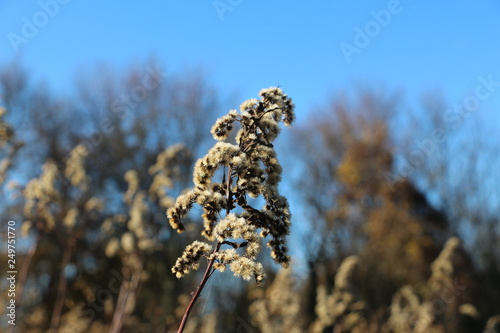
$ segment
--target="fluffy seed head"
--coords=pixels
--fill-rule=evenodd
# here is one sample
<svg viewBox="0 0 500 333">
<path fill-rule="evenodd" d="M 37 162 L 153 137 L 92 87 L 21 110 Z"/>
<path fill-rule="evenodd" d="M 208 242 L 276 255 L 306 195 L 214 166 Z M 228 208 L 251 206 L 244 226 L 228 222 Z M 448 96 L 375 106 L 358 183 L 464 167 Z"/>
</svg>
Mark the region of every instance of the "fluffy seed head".
<svg viewBox="0 0 500 333">
<path fill-rule="evenodd" d="M 259 94 L 261 99 L 250 99 L 240 104 L 240 112 L 233 110 L 217 120 L 211 129 L 211 133 L 218 142 L 201 158 L 196 162 L 193 175 L 194 189 L 180 196 L 167 212 L 171 226 L 179 232 L 185 228 L 181 222 L 195 203 L 202 207 L 203 230 L 201 235 L 210 241 L 217 241 L 217 251 L 208 255 L 207 243 L 194 243 L 187 248 L 172 270 L 179 277 L 197 267 L 202 256 L 213 262 L 213 268 L 222 271 L 229 267 L 234 274 L 248 280 L 253 276 L 259 283 L 264 277 L 263 266 L 256 260 L 261 248 L 261 239 L 269 237 L 267 244 L 271 251 L 272 258 L 278 263 L 286 267 L 291 259 L 287 254 L 286 240 L 290 227 L 290 214 L 286 198 L 280 195 L 278 189 L 282 170 L 272 143 L 280 132 L 280 121 L 288 126 L 294 121 L 294 107 L 290 98 L 278 87 L 263 89 Z M 253 198 L 263 197 L 265 204 L 260 210 L 248 203 L 248 197 Z M 239 130 L 233 143 L 227 142 L 230 133 L 234 128 L 235 122 L 239 123 Z M 237 214 L 232 211 L 239 206 Z"/>
</svg>

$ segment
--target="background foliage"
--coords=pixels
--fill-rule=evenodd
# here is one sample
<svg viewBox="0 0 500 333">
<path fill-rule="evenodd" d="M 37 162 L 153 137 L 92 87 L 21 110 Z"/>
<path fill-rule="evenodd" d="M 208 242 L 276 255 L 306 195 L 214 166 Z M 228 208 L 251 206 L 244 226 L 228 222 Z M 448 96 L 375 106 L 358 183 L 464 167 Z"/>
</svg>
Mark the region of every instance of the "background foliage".
<svg viewBox="0 0 500 333">
<path fill-rule="evenodd" d="M 270 274 L 264 287 L 241 283 L 225 273 L 216 273 L 191 317 L 187 332 L 497 332 L 500 324 L 500 242 L 498 186 L 499 146 L 493 133 L 473 118 L 462 119 L 464 125 L 451 129 L 441 115 L 448 106 L 438 95 L 424 95 L 420 109 L 410 109 L 400 95 L 366 89 L 338 95 L 309 113 L 308 120 L 289 131 L 275 143 L 285 171 L 283 193 L 290 199 L 294 225 L 290 239 L 293 258 L 292 269 L 275 271 L 271 262 L 266 270 Z M 17 332 L 101 332 L 105 331 L 142 332 L 175 331 L 187 302 L 200 277 L 194 273 L 179 281 L 170 271 L 177 257 L 203 226 L 194 213 L 186 226 L 195 230 L 178 237 L 169 226 L 164 212 L 179 193 L 191 185 L 193 164 L 213 142 L 209 130 L 215 119 L 238 104 L 219 93 L 204 74 L 196 71 L 162 76 L 153 60 L 119 74 L 106 70 L 80 78 L 72 96 L 57 96 L 31 79 L 30 74 L 14 62 L 0 70 L 0 91 L 3 110 L 0 127 L 2 202 L 0 208 L 4 220 L 16 220 L 18 235 Z M 448 129 L 440 143 L 429 139 L 435 129 Z M 1 309 L 6 309 L 7 294 L 0 294 Z M 2 251 L 0 261 L 7 262 L 6 253 Z"/>
</svg>

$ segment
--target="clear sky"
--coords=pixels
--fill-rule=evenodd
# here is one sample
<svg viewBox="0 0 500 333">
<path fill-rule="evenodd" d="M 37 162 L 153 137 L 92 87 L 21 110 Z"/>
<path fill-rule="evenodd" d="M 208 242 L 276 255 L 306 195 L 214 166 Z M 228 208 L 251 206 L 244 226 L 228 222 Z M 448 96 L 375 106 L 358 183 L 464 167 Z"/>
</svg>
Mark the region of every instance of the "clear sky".
<svg viewBox="0 0 500 333">
<path fill-rule="evenodd" d="M 243 0 L 168 1 L 150 0 L 146 1 L 118 0 L 99 1 L 57 0 L 24 1 L 0 0 L 0 65 L 20 56 L 23 64 L 38 78 L 46 80 L 54 89 L 64 89 L 72 83 L 77 72 L 96 68 L 97 64 L 108 63 L 119 69 L 153 55 L 174 71 L 193 66 L 202 66 L 216 85 L 224 92 L 238 92 L 243 99 L 254 97 L 261 88 L 279 84 L 295 101 L 299 111 L 309 111 L 315 105 L 323 103 L 330 95 L 343 89 L 351 89 L 357 84 L 403 90 L 412 99 L 431 88 L 442 92 L 450 102 L 461 101 L 478 85 L 478 77 L 492 75 L 493 80 L 500 81 L 500 2 L 496 0 L 473 1 L 423 1 L 411 0 L 329 1 L 299 2 Z M 481 106 L 499 110 L 500 90 Z"/>
<path fill-rule="evenodd" d="M 317 105 L 324 104 L 330 96 L 343 90 L 351 91 L 357 85 L 403 91 L 411 102 L 417 101 L 422 93 L 434 90 L 442 93 L 449 104 L 460 103 L 474 92 L 481 76 L 500 83 L 500 0 L 469 1 L 377 0 L 353 1 L 322 1 L 206 0 L 202 1 L 118 0 L 97 1 L 93 0 L 0 0 L 0 66 L 18 57 L 37 79 L 46 80 L 53 89 L 67 92 L 77 73 L 96 69 L 99 64 L 110 64 L 116 69 L 125 68 L 137 61 L 143 62 L 153 55 L 170 71 L 179 72 L 187 68 L 201 66 L 223 94 L 238 92 L 241 99 L 255 97 L 260 89 L 279 84 L 293 99 L 297 107 L 298 122 Z M 500 86 L 489 98 L 481 102 L 481 112 L 500 120 Z"/>
</svg>

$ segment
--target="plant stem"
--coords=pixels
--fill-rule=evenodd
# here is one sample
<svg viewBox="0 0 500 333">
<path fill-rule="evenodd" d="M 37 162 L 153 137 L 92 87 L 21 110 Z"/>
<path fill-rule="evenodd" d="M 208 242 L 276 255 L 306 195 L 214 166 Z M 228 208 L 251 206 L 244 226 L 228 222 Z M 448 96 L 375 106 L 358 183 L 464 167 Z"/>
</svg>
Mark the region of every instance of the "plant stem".
<svg viewBox="0 0 500 333">
<path fill-rule="evenodd" d="M 122 331 L 123 325 L 126 318 L 129 315 L 127 307 L 131 296 L 135 298 L 139 286 L 140 278 L 143 268 L 143 263 L 141 258 L 137 255 L 135 255 L 135 259 L 133 264 L 126 264 L 122 272 L 124 278 L 123 278 L 119 293 L 115 312 L 114 313 L 111 326 L 109 332 L 112 333 L 117 333 Z"/>
<path fill-rule="evenodd" d="M 40 234 L 37 234 L 32 245 L 30 247 L 24 258 L 24 259 L 20 273 L 19 278 L 18 288 L 16 298 L 16 305 L 21 306 L 23 292 L 31 262 L 34 255 L 38 247 L 40 239 Z"/>
<path fill-rule="evenodd" d="M 56 300 L 53 311 L 50 326 L 49 332 L 57 332 L 59 328 L 61 315 L 67 291 L 67 279 L 65 269 L 70 261 L 75 244 L 76 240 L 71 235 L 63 251 L 63 256 L 61 264 L 61 269 L 59 277 L 58 287 Z"/>
<path fill-rule="evenodd" d="M 213 265 L 215 261 L 215 258 L 213 258 L 208 261 L 208 264 L 201 281 L 192 297 L 190 302 L 186 309 L 179 327 L 177 333 L 182 333 L 184 329 L 189 315 L 196 301 L 200 295 L 206 283 L 212 274 L 214 270 L 213 269 Z M 232 200 L 231 189 L 232 180 L 231 177 L 232 169 L 230 166 L 228 169 L 227 176 L 225 177 L 226 181 L 226 200 L 227 198 L 226 214 L 230 213 L 230 208 L 231 206 L 230 201 Z M 222 244 L 221 242 L 217 242 L 216 246 L 212 252 L 212 254 L 218 252 Z"/>
<path fill-rule="evenodd" d="M 208 279 L 211 275 L 213 265 L 215 261 L 215 258 L 210 260 L 204 274 L 202 279 L 193 296 L 185 312 L 177 333 L 182 333 L 183 331 L 189 315 L 196 301 L 200 295 Z M 218 242 L 212 253 L 214 253 L 218 251 L 220 247 L 221 244 Z"/>
</svg>

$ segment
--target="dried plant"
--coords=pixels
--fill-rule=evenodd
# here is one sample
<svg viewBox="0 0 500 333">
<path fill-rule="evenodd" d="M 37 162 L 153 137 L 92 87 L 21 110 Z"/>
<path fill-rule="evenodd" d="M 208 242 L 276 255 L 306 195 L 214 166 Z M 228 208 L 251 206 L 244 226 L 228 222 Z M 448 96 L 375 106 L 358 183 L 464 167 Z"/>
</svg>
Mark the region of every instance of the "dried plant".
<svg viewBox="0 0 500 333">
<path fill-rule="evenodd" d="M 417 333 L 430 332 L 466 332 L 471 331 L 464 326 L 463 320 L 467 318 L 473 321 L 479 317 L 477 310 L 472 304 L 465 303 L 467 293 L 468 285 L 463 283 L 459 278 L 461 271 L 467 271 L 464 265 L 463 252 L 460 240 L 456 237 L 452 237 L 446 243 L 440 254 L 431 265 L 432 273 L 426 284 L 418 289 L 408 285 L 401 288 L 394 296 L 390 310 L 390 316 L 383 332 L 413 332 Z M 462 321 L 461 327 L 454 327 L 453 325 Z"/>
<path fill-rule="evenodd" d="M 315 310 L 318 317 L 312 324 L 309 331 L 313 333 L 318 333 L 322 332 L 329 327 L 333 327 L 335 332 L 367 332 L 367 324 L 365 316 L 366 303 L 360 299 L 359 290 L 356 285 L 352 282 L 354 272 L 358 264 L 359 258 L 355 256 L 350 256 L 345 259 L 340 266 L 335 277 L 335 284 L 331 294 L 328 294 L 325 285 L 319 285 L 317 289 L 317 301 Z"/>
<path fill-rule="evenodd" d="M 85 162 L 89 151 L 82 145 L 77 145 L 70 153 L 64 164 L 59 168 L 55 161 L 49 160 L 43 166 L 43 173 L 37 178 L 32 179 L 26 184 L 23 194 L 25 202 L 24 207 L 24 216 L 26 220 L 21 227 L 21 232 L 25 235 L 34 234 L 34 239 L 27 253 L 20 273 L 18 298 L 21 298 L 31 261 L 36 251 L 42 235 L 49 235 L 57 239 L 62 246 L 60 249 L 62 253 L 60 274 L 57 283 L 57 294 L 50 322 L 51 331 L 56 331 L 60 328 L 61 318 L 68 290 L 68 280 L 64 268 L 69 265 L 76 250 L 77 244 L 86 230 L 88 221 L 93 212 L 102 211 L 103 205 L 100 199 L 92 196 L 90 192 L 90 179 L 87 175 L 85 168 Z"/>
<path fill-rule="evenodd" d="M 259 330 L 259 332 L 266 333 L 282 332 L 297 333 L 303 332 L 303 319 L 301 316 L 301 296 L 298 289 L 298 284 L 292 273 L 292 269 L 280 269 L 273 282 L 265 291 L 261 289 L 255 290 L 255 294 L 256 300 L 249 306 L 249 312 L 253 323 Z"/>
<path fill-rule="evenodd" d="M 278 187 L 282 170 L 272 143 L 280 131 L 279 122 L 282 121 L 286 126 L 290 126 L 294 119 L 294 106 L 292 100 L 277 87 L 260 90 L 261 100 L 251 99 L 241 104 L 239 112 L 232 110 L 226 115 L 218 119 L 210 131 L 218 142 L 209 150 L 208 154 L 198 160 L 194 170 L 194 188 L 177 198 L 175 205 L 168 210 L 167 214 L 171 226 L 179 232 L 185 230 L 182 221 L 195 202 L 203 208 L 204 227 L 202 234 L 208 241 L 215 242 L 214 247 L 207 242 L 195 241 L 187 247 L 172 269 L 178 278 L 198 267 L 202 257 L 207 258 L 208 264 L 202 279 L 187 308 L 178 331 L 182 332 L 190 312 L 208 279 L 215 270 L 223 271 L 228 267 L 234 274 L 248 280 L 254 277 L 259 284 L 264 278 L 264 272 L 262 264 L 256 260 L 261 248 L 261 238 L 271 237 L 267 244 L 271 251 L 271 255 L 275 262 L 286 267 L 290 263 L 285 242 L 290 226 L 290 213 L 287 199 L 279 194 Z M 264 197 L 265 203 L 262 209 L 255 208 L 249 203 L 248 198 Z M 225 142 L 235 126 L 238 122 L 241 127 L 236 134 L 235 143 Z M 222 181 L 217 183 L 213 180 L 218 170 L 222 171 Z"/>
<path fill-rule="evenodd" d="M 179 177 L 178 165 L 175 161 L 190 153 L 185 146 L 178 144 L 167 148 L 158 155 L 155 164 L 148 169 L 151 179 L 151 183 L 148 190 L 141 189 L 141 180 L 136 170 L 129 170 L 125 173 L 124 178 L 128 185 L 127 189 L 123 196 L 123 201 L 129 208 L 128 215 L 118 214 L 107 219 L 102 226 L 102 232 L 111 236 L 108 241 L 105 248 L 105 254 L 109 257 L 119 256 L 123 266 L 121 273 L 123 277 L 118 296 L 111 326 L 109 332 L 120 332 L 124 325 L 125 321 L 132 313 L 135 307 L 137 295 L 141 282 L 146 279 L 147 274 L 144 269 L 145 256 L 154 252 L 161 245 L 158 236 L 158 231 L 148 216 L 148 204 L 152 202 L 163 208 L 167 208 L 173 206 L 173 199 L 168 195 L 167 190 L 172 188 L 175 180 Z M 122 224 L 122 232 L 117 231 Z"/>
</svg>

